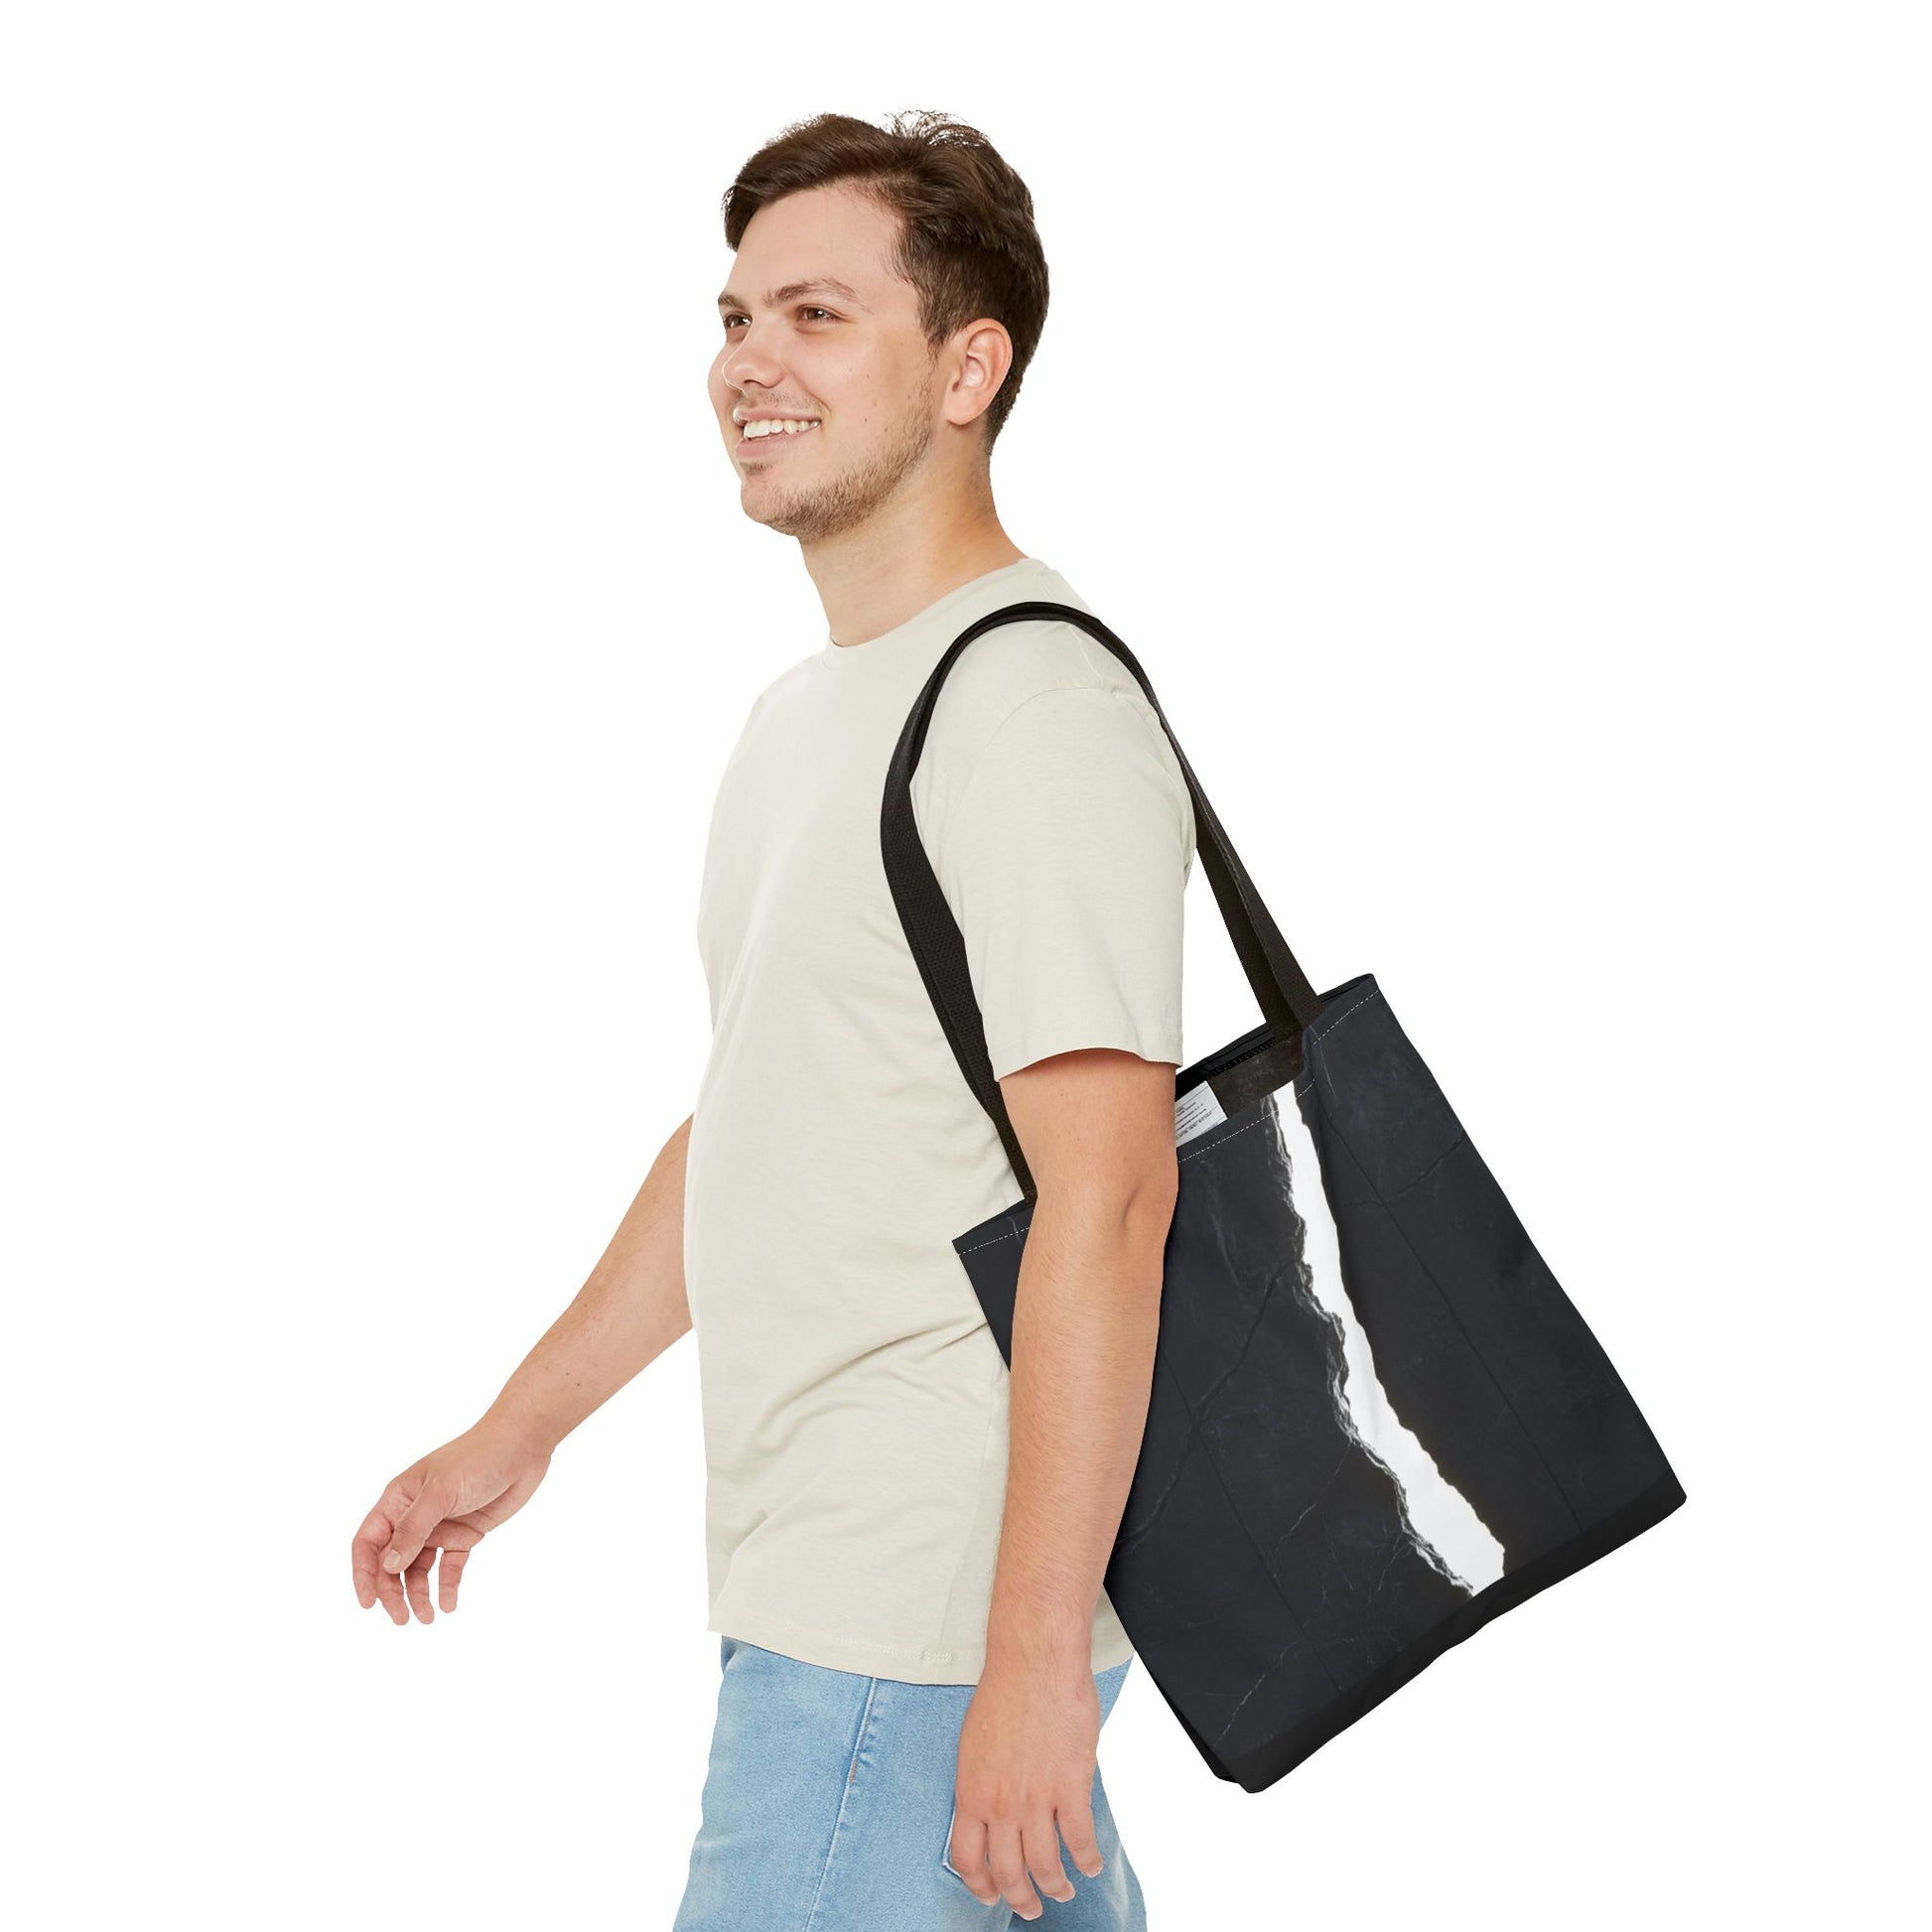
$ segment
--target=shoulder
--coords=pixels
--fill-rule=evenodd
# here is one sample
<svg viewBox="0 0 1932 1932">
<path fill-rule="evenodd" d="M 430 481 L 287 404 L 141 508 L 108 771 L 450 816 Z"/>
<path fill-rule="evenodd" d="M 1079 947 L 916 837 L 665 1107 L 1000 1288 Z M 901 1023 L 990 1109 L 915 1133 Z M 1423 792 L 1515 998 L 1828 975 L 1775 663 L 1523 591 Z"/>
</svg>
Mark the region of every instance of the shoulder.
<svg viewBox="0 0 1932 1932">
<path fill-rule="evenodd" d="M 935 701 L 924 757 L 960 771 L 970 770 L 994 740 L 1011 726 L 1017 731 L 1037 728 L 1052 720 L 1066 720 L 1069 728 L 1088 734 L 1143 730 L 1166 736 L 1133 671 L 1099 638 L 1072 621 L 1029 619 L 1002 624 L 973 639 L 954 660 Z M 1061 584 L 1047 596 L 1084 612 L 1088 608 Z"/>
<path fill-rule="evenodd" d="M 994 684 L 982 692 L 967 727 L 943 736 L 931 735 L 913 781 L 913 802 L 921 831 L 945 855 L 961 837 L 980 839 L 1004 851 L 1024 828 L 1052 823 L 1055 839 L 1070 839 L 1076 828 L 1127 845 L 1143 834 L 1162 838 L 1160 827 L 1171 827 L 1189 866 L 1197 830 L 1186 779 L 1167 731 L 1133 675 L 1103 645 L 1092 645 L 1117 667 L 1118 676 L 1092 675 L 1057 685 L 1030 676 Z"/>
<path fill-rule="evenodd" d="M 812 690 L 812 659 L 808 657 L 787 666 L 756 693 L 744 716 L 740 738 L 740 746 L 759 733 L 761 720 L 768 718 L 779 722 L 795 711 Z"/>
</svg>

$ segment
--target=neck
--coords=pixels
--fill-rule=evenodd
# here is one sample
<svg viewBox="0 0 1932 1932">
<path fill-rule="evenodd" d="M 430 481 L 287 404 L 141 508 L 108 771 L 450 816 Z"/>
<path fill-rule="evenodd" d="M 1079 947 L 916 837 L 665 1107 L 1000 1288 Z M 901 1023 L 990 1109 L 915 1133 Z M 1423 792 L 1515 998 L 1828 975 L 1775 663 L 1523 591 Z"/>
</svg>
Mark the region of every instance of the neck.
<svg viewBox="0 0 1932 1932">
<path fill-rule="evenodd" d="M 1027 554 L 1008 538 L 988 497 L 982 504 L 962 505 L 956 514 L 934 517 L 930 505 L 918 506 L 913 515 L 876 520 L 862 528 L 805 548 L 803 557 L 825 610 L 829 633 L 839 646 L 859 646 L 910 620 L 939 598 L 989 572 L 1023 560 Z"/>
</svg>

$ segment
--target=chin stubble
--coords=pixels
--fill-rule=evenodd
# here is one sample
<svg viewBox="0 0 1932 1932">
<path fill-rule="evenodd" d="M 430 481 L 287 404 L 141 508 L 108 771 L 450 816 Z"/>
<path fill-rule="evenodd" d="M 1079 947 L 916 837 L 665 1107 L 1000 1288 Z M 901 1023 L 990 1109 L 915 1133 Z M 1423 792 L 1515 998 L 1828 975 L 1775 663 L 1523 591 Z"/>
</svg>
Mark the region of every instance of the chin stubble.
<svg viewBox="0 0 1932 1932">
<path fill-rule="evenodd" d="M 934 429 L 920 414 L 906 415 L 898 433 L 885 451 L 861 465 L 824 481 L 799 484 L 788 488 L 773 479 L 766 485 L 772 499 L 758 520 L 773 530 L 805 541 L 820 541 L 864 524 L 889 500 L 923 460 L 932 444 Z"/>
</svg>

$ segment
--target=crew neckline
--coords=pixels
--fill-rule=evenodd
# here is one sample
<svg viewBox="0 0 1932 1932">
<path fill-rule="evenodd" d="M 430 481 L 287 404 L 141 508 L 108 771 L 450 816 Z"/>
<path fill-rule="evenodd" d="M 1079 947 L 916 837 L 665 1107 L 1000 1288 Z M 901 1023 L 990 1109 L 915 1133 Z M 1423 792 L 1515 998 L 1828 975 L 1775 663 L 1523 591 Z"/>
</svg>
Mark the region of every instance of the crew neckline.
<svg viewBox="0 0 1932 1932">
<path fill-rule="evenodd" d="M 860 644 L 842 645 L 834 641 L 828 628 L 816 661 L 826 665 L 864 658 L 927 626 L 932 621 L 968 599 L 1023 573 L 1048 572 L 1052 568 L 1039 558 L 1030 555 L 976 577 L 944 594 L 897 625 Z"/>
</svg>

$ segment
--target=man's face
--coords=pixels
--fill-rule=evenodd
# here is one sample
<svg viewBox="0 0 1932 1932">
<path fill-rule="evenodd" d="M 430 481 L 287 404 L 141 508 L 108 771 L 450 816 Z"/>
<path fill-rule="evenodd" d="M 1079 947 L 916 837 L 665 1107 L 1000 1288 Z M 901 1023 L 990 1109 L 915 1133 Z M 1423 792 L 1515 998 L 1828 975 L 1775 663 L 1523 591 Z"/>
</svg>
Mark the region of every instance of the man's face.
<svg viewBox="0 0 1932 1932">
<path fill-rule="evenodd" d="M 898 231 L 896 213 L 849 188 L 837 186 L 793 193 L 758 211 L 743 235 L 720 312 L 724 344 L 710 371 L 709 390 L 751 518 L 809 543 L 861 526 L 929 462 L 945 423 L 941 410 L 942 377 L 919 325 L 916 292 L 886 265 Z M 776 415 L 798 423 L 748 439 L 744 428 L 752 419 Z"/>
</svg>

